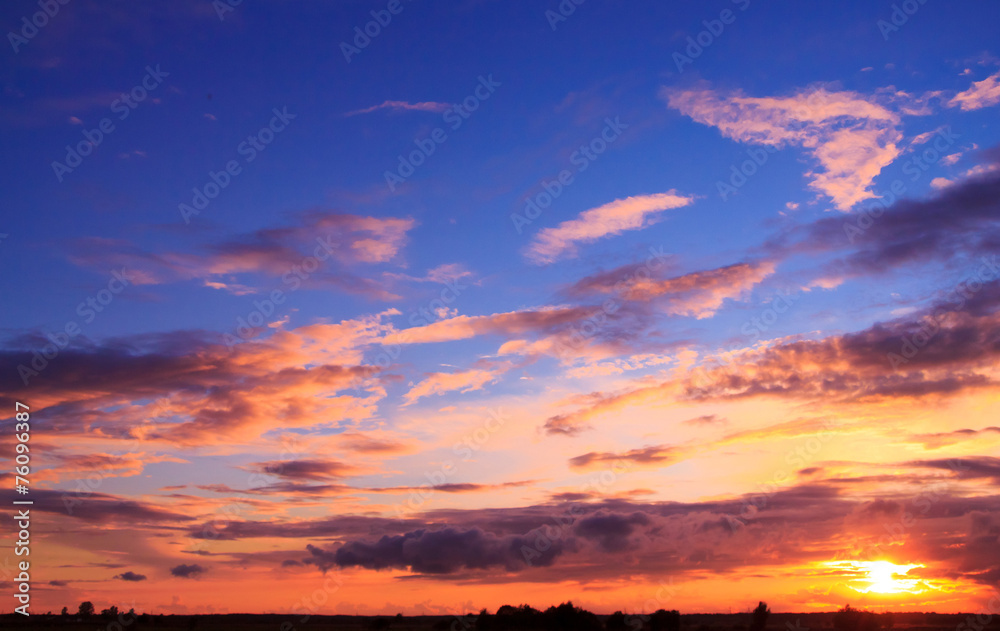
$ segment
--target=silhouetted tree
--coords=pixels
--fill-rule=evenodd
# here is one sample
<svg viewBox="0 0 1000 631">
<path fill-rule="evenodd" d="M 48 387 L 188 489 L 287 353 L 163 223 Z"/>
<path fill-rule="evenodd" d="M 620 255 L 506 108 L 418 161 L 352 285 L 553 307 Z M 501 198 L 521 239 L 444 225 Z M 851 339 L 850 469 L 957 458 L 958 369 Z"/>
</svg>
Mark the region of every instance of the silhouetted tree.
<svg viewBox="0 0 1000 631">
<path fill-rule="evenodd" d="M 92 602 L 88 601 L 85 601 L 80 604 L 78 611 L 78 615 L 82 617 L 89 617 L 95 614 L 95 608 Z"/>
<path fill-rule="evenodd" d="M 750 626 L 750 631 L 764 631 L 770 611 L 765 602 L 760 601 L 757 607 L 752 611 L 752 620 Z"/>
<path fill-rule="evenodd" d="M 650 627 L 651 631 L 679 631 L 680 627 L 680 615 L 678 611 L 674 610 L 668 611 L 663 609 L 659 609 L 650 616 Z"/>
<path fill-rule="evenodd" d="M 550 631 L 602 631 L 603 627 L 596 615 L 583 609 L 577 608 L 569 601 L 556 607 L 551 607 L 544 612 L 543 616 L 545 628 Z"/>
<path fill-rule="evenodd" d="M 61 611 L 61 616 L 66 617 L 69 615 L 68 610 L 68 608 L 64 606 Z"/>
<path fill-rule="evenodd" d="M 476 622 L 476 627 L 477 631 L 488 631 L 493 629 L 493 617 L 489 614 L 488 610 L 484 608 L 478 614 Z"/>
<path fill-rule="evenodd" d="M 626 631 L 628 628 L 625 615 L 620 611 L 616 611 L 608 617 L 605 623 L 605 627 L 606 631 Z"/>
<path fill-rule="evenodd" d="M 113 620 L 117 618 L 119 614 L 119 609 L 113 605 L 108 608 L 101 611 L 101 615 L 103 619 L 109 620 Z"/>
<path fill-rule="evenodd" d="M 833 616 L 833 627 L 838 631 L 876 631 L 885 623 L 894 624 L 894 619 L 891 617 L 882 619 L 879 615 L 869 611 L 861 610 L 852 607 L 848 604 L 846 605 Z"/>
</svg>

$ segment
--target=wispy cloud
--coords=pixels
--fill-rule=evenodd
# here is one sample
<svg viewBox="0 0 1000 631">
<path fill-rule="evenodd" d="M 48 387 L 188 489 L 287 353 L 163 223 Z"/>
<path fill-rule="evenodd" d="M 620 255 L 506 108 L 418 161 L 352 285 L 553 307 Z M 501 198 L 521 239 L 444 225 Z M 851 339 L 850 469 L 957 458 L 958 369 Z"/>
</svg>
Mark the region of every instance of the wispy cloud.
<svg viewBox="0 0 1000 631">
<path fill-rule="evenodd" d="M 689 205 L 693 202 L 694 197 L 681 195 L 674 190 L 664 193 L 630 197 L 614 201 L 583 212 L 575 219 L 563 222 L 553 228 L 546 228 L 539 232 L 525 252 L 527 259 L 536 264 L 544 264 L 575 256 L 577 244 L 594 242 L 605 237 L 617 235 L 625 231 L 641 229 L 659 220 L 659 214 L 664 211 Z"/>
<path fill-rule="evenodd" d="M 780 97 L 749 97 L 740 92 L 723 93 L 703 85 L 690 89 L 663 88 L 661 95 L 670 107 L 700 123 L 718 128 L 724 136 L 740 142 L 781 147 L 795 145 L 806 148 L 823 170 L 807 172 L 811 188 L 831 198 L 838 209 L 846 211 L 858 202 L 875 197 L 871 185 L 875 177 L 901 154 L 900 114 L 856 92 L 830 90 L 820 87 Z"/>
<path fill-rule="evenodd" d="M 996 73 L 981 81 L 974 82 L 970 88 L 958 94 L 948 102 L 948 107 L 959 107 L 965 112 L 995 105 L 1000 102 L 1000 73 Z"/>
<path fill-rule="evenodd" d="M 446 111 L 451 105 L 447 103 L 433 102 L 420 102 L 412 103 L 404 101 L 387 100 L 380 104 L 366 108 L 351 111 L 345 114 L 346 117 L 372 113 L 377 111 L 386 110 L 392 112 L 417 111 L 439 113 Z"/>
</svg>

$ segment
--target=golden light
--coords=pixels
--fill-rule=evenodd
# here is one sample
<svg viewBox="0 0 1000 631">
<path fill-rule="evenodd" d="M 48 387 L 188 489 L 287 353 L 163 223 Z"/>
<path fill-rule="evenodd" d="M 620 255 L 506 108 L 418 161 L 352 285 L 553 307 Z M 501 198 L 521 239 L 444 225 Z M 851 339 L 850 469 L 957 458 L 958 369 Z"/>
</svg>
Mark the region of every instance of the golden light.
<svg viewBox="0 0 1000 631">
<path fill-rule="evenodd" d="M 829 562 L 824 565 L 835 568 L 850 577 L 849 582 L 860 584 L 857 588 L 853 584 L 851 588 L 863 593 L 872 592 L 882 594 L 917 593 L 925 591 L 919 580 L 905 577 L 910 569 L 926 567 L 921 564 L 898 565 L 887 561 L 851 561 Z"/>
</svg>

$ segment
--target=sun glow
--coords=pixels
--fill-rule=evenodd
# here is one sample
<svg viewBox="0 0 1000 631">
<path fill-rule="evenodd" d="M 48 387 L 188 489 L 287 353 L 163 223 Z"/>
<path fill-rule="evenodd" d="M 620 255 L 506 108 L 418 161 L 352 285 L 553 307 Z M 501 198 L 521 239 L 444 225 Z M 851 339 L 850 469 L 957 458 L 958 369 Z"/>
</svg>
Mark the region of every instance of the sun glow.
<svg viewBox="0 0 1000 631">
<path fill-rule="evenodd" d="M 832 562 L 824 564 L 830 567 L 837 568 L 848 578 L 852 588 L 862 593 L 894 594 L 907 593 L 918 593 L 926 590 L 926 585 L 918 579 L 904 578 L 911 569 L 926 567 L 921 564 L 899 565 L 883 560 L 881 561 L 854 561 Z"/>
</svg>

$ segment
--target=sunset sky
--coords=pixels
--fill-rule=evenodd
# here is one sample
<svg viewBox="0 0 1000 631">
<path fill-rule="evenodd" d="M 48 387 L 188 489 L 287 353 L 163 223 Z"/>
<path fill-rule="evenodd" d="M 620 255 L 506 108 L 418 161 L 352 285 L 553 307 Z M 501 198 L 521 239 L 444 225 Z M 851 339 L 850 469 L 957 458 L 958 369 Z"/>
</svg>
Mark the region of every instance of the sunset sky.
<svg viewBox="0 0 1000 631">
<path fill-rule="evenodd" d="M 764 599 L 774 611 L 831 611 L 847 604 L 898 611 L 986 611 L 1000 577 L 1000 56 L 997 5 L 969 1 L 841 2 L 527 0 L 390 0 L 314 2 L 178 0 L 153 6 L 71 0 L 34 28 L 39 3 L 17 0 L 0 9 L 8 44 L 0 74 L 4 210 L 0 227 L 0 408 L 4 507 L 13 499 L 14 403 L 31 408 L 32 611 L 75 609 L 82 600 L 151 612 L 457 613 L 525 602 L 540 608 L 568 600 L 593 611 L 738 612 Z M 12 590 L 13 545 L 0 549 L 0 592 Z"/>
</svg>

